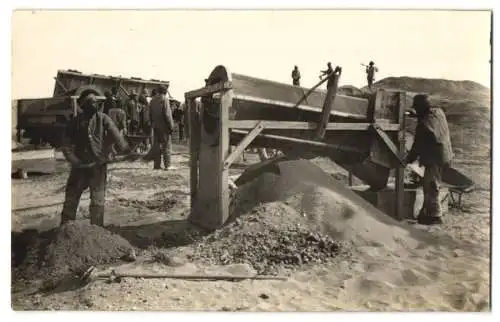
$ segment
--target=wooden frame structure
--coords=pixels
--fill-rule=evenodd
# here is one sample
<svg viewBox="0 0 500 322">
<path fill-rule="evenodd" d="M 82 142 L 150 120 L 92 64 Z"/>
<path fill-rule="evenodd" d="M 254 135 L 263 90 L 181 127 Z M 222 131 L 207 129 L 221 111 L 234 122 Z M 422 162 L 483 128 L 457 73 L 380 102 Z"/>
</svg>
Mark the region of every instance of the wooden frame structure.
<svg viewBox="0 0 500 322">
<path fill-rule="evenodd" d="M 206 87 L 185 93 L 186 108 L 189 114 L 188 128 L 189 132 L 190 162 L 191 208 L 190 221 L 205 228 L 212 229 L 219 227 L 225 223 L 229 216 L 229 206 L 230 198 L 228 180 L 230 166 L 246 148 L 253 145 L 263 147 L 273 144 L 278 147 L 282 144 L 302 146 L 312 149 L 309 153 L 358 153 L 362 150 L 368 152 L 367 156 L 373 164 L 382 166 L 386 171 L 388 177 L 381 181 L 386 183 L 391 169 L 395 169 L 395 205 L 399 218 L 403 218 L 404 172 L 403 162 L 405 145 L 404 128 L 405 94 L 401 92 L 387 92 L 379 89 L 370 101 L 340 95 L 336 95 L 336 84 L 325 93 L 320 91 L 312 91 L 308 101 L 309 105 L 299 105 L 302 100 L 296 100 L 297 104 L 285 101 L 288 97 L 288 93 L 293 94 L 299 89 L 290 85 L 255 79 L 244 75 L 230 74 L 224 66 L 217 66 L 206 81 Z M 320 121 L 300 120 L 301 121 L 266 119 L 267 115 L 263 112 L 257 117 L 250 119 L 246 117 L 255 111 L 256 106 L 262 106 L 290 111 L 296 114 L 304 111 L 320 117 Z M 344 167 L 350 172 L 359 173 L 364 166 Z M 259 96 L 264 85 L 277 88 Z M 282 91 L 282 99 L 270 99 L 270 95 Z M 368 147 L 362 138 L 369 138 L 370 143 Z M 230 153 L 230 143 L 237 147 Z M 260 104 L 246 108 L 244 104 Z M 332 122 L 332 117 L 340 121 Z M 243 80 L 247 87 L 243 88 Z M 379 185 L 377 189 L 385 187 Z M 235 113 L 236 106 L 239 112 Z"/>
</svg>

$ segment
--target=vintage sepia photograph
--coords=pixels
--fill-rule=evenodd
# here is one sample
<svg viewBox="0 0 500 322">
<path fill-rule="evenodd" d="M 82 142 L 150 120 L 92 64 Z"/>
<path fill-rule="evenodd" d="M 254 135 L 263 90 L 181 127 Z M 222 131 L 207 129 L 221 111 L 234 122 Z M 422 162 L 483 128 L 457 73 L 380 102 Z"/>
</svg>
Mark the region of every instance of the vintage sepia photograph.
<svg viewBox="0 0 500 322">
<path fill-rule="evenodd" d="M 179 311 L 274 312 L 491 312 L 492 98 L 492 10 L 370 9 L 233 10 L 225 9 L 114 9 L 19 9 L 12 12 L 11 181 L 11 308 L 15 311 Z"/>
</svg>

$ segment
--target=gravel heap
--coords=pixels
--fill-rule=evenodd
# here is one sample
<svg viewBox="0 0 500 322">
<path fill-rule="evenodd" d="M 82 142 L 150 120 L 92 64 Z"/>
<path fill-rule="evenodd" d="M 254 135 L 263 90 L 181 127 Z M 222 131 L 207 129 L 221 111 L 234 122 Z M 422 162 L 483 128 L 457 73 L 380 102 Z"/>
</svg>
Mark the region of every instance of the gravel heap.
<svg viewBox="0 0 500 322">
<path fill-rule="evenodd" d="M 293 211 L 280 202 L 257 206 L 250 215 L 243 216 L 226 226 L 205 237 L 195 245 L 193 252 L 189 255 L 190 259 L 213 265 L 223 265 L 239 263 L 245 263 L 251 265 L 260 274 L 274 275 L 284 271 L 293 271 L 306 264 L 325 263 L 330 262 L 342 255 L 347 255 L 349 247 L 346 243 L 334 240 L 327 235 L 315 232 L 306 224 L 306 220 L 296 213 L 295 218 L 289 218 Z"/>
<path fill-rule="evenodd" d="M 32 232 L 24 233 L 18 236 L 13 236 L 12 250 L 13 270 L 13 279 L 50 279 L 62 277 L 73 272 L 78 272 L 87 268 L 92 265 L 108 264 L 119 261 L 120 259 L 133 260 L 135 256 L 134 250 L 130 243 L 119 235 L 114 234 L 99 226 L 91 225 L 86 221 L 76 221 L 67 223 L 56 229 L 42 233 Z"/>
</svg>

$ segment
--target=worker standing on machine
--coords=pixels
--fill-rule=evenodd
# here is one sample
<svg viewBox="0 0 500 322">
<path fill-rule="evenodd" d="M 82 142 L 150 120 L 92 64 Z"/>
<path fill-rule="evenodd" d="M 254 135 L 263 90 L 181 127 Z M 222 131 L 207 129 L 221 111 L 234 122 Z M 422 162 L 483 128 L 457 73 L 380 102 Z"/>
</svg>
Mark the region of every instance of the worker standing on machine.
<svg viewBox="0 0 500 322">
<path fill-rule="evenodd" d="M 331 87 L 333 83 L 333 74 L 338 72 L 339 74 L 341 71 L 341 67 L 337 66 L 336 65 L 335 71 L 332 67 L 331 62 L 328 62 L 327 64 L 327 68 L 326 70 L 322 70 L 320 75 L 319 78 L 322 79 L 324 78 L 322 77 L 328 77 L 327 85 L 327 89 Z"/>
<path fill-rule="evenodd" d="M 292 77 L 293 85 L 296 86 L 300 86 L 300 82 L 301 76 L 300 72 L 298 68 L 299 67 L 295 65 L 291 75 Z"/>
<path fill-rule="evenodd" d="M 129 154 L 128 160 L 138 159 L 138 155 L 131 151 L 127 143 L 110 117 L 98 111 L 97 91 L 91 90 L 85 90 L 78 99 L 78 103 L 84 111 L 71 120 L 66 129 L 62 147 L 62 152 L 71 165 L 71 170 L 67 182 L 65 192 L 65 199 L 61 215 L 61 224 L 76 219 L 76 215 L 81 196 L 85 189 L 90 188 L 90 203 L 89 210 L 91 224 L 104 226 L 104 211 L 107 174 L 107 164 L 112 144 L 116 143 L 122 151 Z"/>
<path fill-rule="evenodd" d="M 374 74 L 375 76 L 375 72 L 378 72 L 378 68 L 375 66 L 373 61 L 370 61 L 368 66 L 364 66 L 366 67 L 365 71 L 367 75 L 367 81 L 369 89 L 371 90 L 373 82 L 375 79 Z"/>
<path fill-rule="evenodd" d="M 446 117 L 442 109 L 432 107 L 429 102 L 427 95 L 419 94 L 414 97 L 413 102 L 413 107 L 416 113 L 418 120 L 414 142 L 410 151 L 405 160 L 406 164 L 412 163 L 418 158 L 420 164 L 425 167 L 423 182 L 424 203 L 418 217 L 418 223 L 426 225 L 437 224 L 442 224 L 442 211 L 439 196 L 443 170 L 448 167 L 453 157 L 450 135 Z"/>
</svg>

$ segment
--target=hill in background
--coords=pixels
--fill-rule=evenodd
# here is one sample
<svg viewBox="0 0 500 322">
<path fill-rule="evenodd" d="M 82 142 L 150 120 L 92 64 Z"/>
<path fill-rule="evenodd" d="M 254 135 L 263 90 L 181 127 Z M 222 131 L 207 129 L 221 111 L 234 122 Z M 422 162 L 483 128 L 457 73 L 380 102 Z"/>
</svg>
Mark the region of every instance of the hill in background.
<svg viewBox="0 0 500 322">
<path fill-rule="evenodd" d="M 413 96 L 419 93 L 428 94 L 433 105 L 444 110 L 449 123 L 453 148 L 457 159 L 462 159 L 482 161 L 491 159 L 491 102 L 490 89 L 480 84 L 470 81 L 455 81 L 440 79 L 433 79 L 402 77 L 389 77 L 376 82 L 373 87 L 388 90 L 399 90 L 407 92 L 407 107 L 411 106 Z M 361 89 L 348 85 L 339 88 L 339 92 L 345 95 L 360 97 L 366 96 L 369 92 L 367 86 Z M 414 131 L 414 122 L 410 121 L 409 132 Z"/>
</svg>

